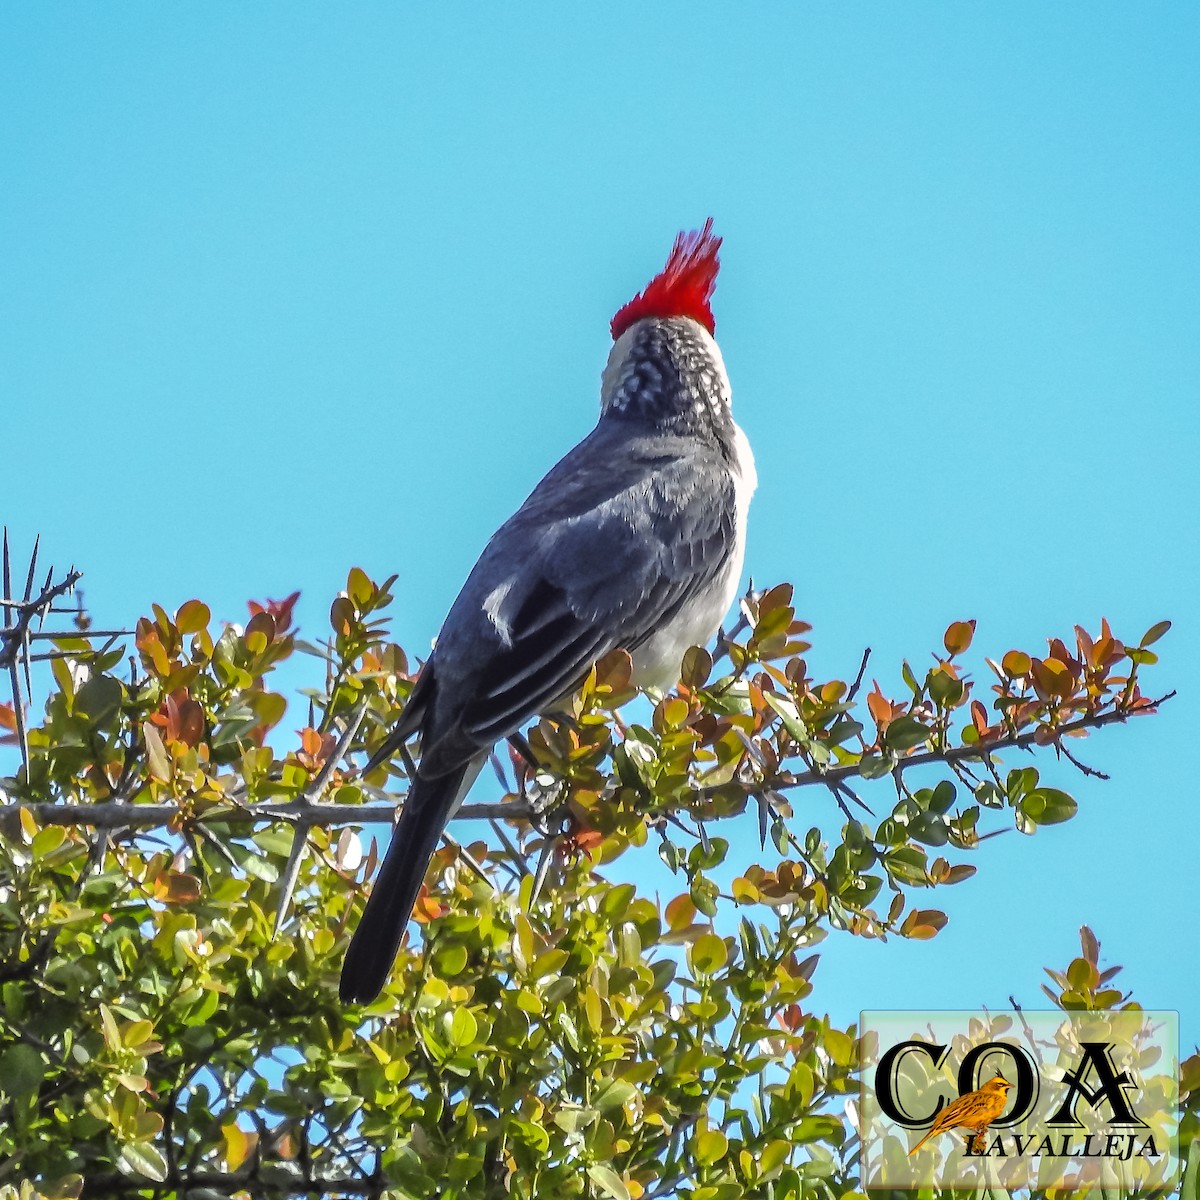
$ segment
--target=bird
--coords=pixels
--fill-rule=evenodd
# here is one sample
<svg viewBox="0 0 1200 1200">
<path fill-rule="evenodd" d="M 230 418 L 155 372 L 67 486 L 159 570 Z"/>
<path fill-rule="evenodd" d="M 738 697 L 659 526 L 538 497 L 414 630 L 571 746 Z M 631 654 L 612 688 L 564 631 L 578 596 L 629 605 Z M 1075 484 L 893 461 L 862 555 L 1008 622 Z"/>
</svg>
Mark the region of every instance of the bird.
<svg viewBox="0 0 1200 1200">
<path fill-rule="evenodd" d="M 391 841 L 344 958 L 338 991 L 343 1002 L 370 1002 L 387 982 L 424 876 L 442 834 L 497 742 L 517 734 L 529 719 L 552 711 L 577 689 L 598 659 L 619 648 L 630 654 L 638 687 L 665 687 L 678 681 L 684 652 L 713 638 L 736 596 L 743 564 L 748 506 L 758 481 L 749 442 L 732 417 L 729 378 L 716 339 L 712 308 L 721 244 L 710 217 L 701 229 L 679 233 L 662 270 L 611 318 L 612 346 L 600 377 L 600 415 L 594 428 L 547 473 L 516 512 L 492 536 L 458 594 L 391 732 L 362 769 L 366 776 L 420 734 L 420 754 Z"/>
<path fill-rule="evenodd" d="M 1013 1085 L 998 1074 L 977 1089 L 954 1100 L 938 1113 L 931 1127 L 908 1153 L 911 1157 L 933 1136 L 955 1128 L 962 1128 L 968 1131 L 966 1140 L 968 1148 L 985 1133 L 987 1128 L 1004 1111 L 1008 1092 Z"/>
</svg>

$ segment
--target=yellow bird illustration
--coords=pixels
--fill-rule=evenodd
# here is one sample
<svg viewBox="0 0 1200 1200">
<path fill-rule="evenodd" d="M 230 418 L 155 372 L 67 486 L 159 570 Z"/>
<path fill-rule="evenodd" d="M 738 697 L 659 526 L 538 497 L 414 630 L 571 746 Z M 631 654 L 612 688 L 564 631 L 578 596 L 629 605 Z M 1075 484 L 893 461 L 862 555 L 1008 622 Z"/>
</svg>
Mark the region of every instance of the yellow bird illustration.
<svg viewBox="0 0 1200 1200">
<path fill-rule="evenodd" d="M 982 1144 L 982 1137 L 990 1123 L 1000 1116 L 1005 1107 L 1008 1092 L 1013 1085 L 998 1074 L 976 1090 L 961 1096 L 946 1106 L 936 1117 L 930 1129 L 908 1153 L 912 1156 L 933 1136 L 952 1129 L 961 1128 L 967 1130 L 966 1142 L 968 1150 L 978 1138 Z"/>
</svg>

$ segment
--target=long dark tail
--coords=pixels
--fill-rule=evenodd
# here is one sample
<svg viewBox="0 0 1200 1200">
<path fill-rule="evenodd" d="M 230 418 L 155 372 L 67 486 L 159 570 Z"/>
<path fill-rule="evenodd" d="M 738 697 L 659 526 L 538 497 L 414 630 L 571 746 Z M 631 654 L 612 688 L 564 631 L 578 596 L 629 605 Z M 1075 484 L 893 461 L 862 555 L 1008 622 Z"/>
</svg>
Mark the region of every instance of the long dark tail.
<svg viewBox="0 0 1200 1200">
<path fill-rule="evenodd" d="M 379 994 L 388 978 L 413 907 L 441 833 L 454 809 L 471 763 L 433 780 L 423 780 L 419 774 L 413 779 L 402 814 L 345 957 L 340 980 L 340 996 L 343 1002 L 370 1002 Z"/>
</svg>

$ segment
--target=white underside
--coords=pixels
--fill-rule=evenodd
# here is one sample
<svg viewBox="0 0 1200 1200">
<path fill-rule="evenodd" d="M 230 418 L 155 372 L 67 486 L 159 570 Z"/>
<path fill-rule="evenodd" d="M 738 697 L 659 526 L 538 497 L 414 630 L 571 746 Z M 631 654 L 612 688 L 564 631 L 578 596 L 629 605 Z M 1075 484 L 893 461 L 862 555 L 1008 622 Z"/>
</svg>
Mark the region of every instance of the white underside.
<svg viewBox="0 0 1200 1200">
<path fill-rule="evenodd" d="M 665 688 L 678 682 L 683 656 L 692 646 L 705 646 L 718 631 L 736 596 L 743 566 L 749 502 L 757 483 L 755 465 L 748 441 L 740 428 L 735 425 L 733 476 L 735 487 L 735 545 L 725 568 L 706 588 L 684 604 L 671 622 L 654 633 L 633 655 L 634 681 L 640 687 Z"/>
</svg>

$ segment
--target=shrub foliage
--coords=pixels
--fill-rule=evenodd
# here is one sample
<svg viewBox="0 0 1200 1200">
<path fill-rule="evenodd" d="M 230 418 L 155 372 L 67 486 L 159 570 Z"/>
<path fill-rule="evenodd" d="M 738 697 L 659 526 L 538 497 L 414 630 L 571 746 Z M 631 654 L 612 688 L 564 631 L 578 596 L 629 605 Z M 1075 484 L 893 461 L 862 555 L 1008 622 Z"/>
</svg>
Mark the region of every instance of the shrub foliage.
<svg viewBox="0 0 1200 1200">
<path fill-rule="evenodd" d="M 73 577 L 16 601 L 9 580 L 0 666 L 13 679 L 13 703 L 0 706 L 13 772 L 0 784 L 0 1183 L 29 1196 L 365 1196 L 840 1199 L 857 1194 L 856 1028 L 838 1028 L 813 1005 L 819 945 L 831 929 L 868 938 L 933 938 L 947 921 L 936 896 L 973 873 L 980 841 L 1009 822 L 1026 835 L 1074 816 L 1077 801 L 1009 750 L 1044 746 L 1094 775 L 1075 750 L 1089 729 L 1156 711 L 1139 687 L 1165 623 L 1126 643 L 1104 624 L 1038 654 L 1014 649 L 985 660 L 984 683 L 966 673 L 975 623 L 954 622 L 924 675 L 903 664 L 898 696 L 869 683 L 868 658 L 844 680 L 816 680 L 807 664 L 809 626 L 796 618 L 787 584 L 750 596 L 715 652 L 689 651 L 678 689 L 634 704 L 626 655 L 598 663 L 561 719 L 543 719 L 495 760 L 502 797 L 469 805 L 435 860 L 390 985 L 372 1006 L 343 1009 L 335 993 L 341 956 L 378 856 L 369 823 L 386 820 L 405 789 L 403 761 L 364 779 L 356 768 L 396 720 L 417 670 L 383 619 L 396 580 L 376 583 L 354 568 L 320 642 L 299 641 L 288 600 L 253 605 L 245 627 L 217 626 L 200 600 L 138 620 L 129 645 L 113 633 L 33 634 Z M 1104 974 L 1074 966 L 1053 975 L 1052 1001 L 1066 1008 L 1109 1008 L 1131 1002 Z M 54 675 L 42 716 L 34 720 L 19 675 L 42 658 Z M 742 831 L 758 823 L 765 849 L 732 853 L 722 822 L 747 812 Z M 271 675 L 287 659 L 317 681 L 289 701 Z M 799 822 L 791 802 L 804 787 L 826 796 L 824 822 Z M 656 851 L 669 870 L 667 893 L 632 883 Z M 1185 1089 L 1200 1082 L 1200 1062 L 1185 1063 Z"/>
</svg>

